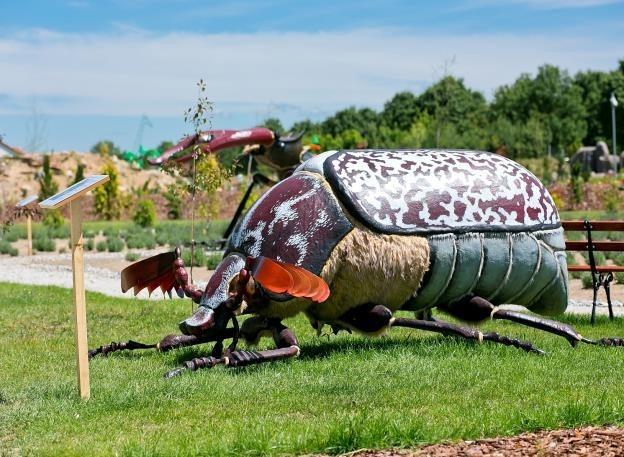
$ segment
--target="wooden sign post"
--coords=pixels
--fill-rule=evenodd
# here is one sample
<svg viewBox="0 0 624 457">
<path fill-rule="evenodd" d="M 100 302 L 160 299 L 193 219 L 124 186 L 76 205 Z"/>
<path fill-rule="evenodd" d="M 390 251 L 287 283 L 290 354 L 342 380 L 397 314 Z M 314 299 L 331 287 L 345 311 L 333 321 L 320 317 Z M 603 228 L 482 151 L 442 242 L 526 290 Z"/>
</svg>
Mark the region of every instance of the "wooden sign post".
<svg viewBox="0 0 624 457">
<path fill-rule="evenodd" d="M 27 241 L 28 243 L 27 248 L 27 252 L 28 256 L 32 256 L 33 251 L 32 248 L 32 216 L 29 211 L 27 214 Z M 19 201 L 15 208 L 24 208 L 29 205 L 37 201 L 39 197 L 35 196 L 31 196 Z"/>
<path fill-rule="evenodd" d="M 77 369 L 78 384 L 80 396 L 87 401 L 90 395 L 87 331 L 86 310 L 86 303 L 84 281 L 83 239 L 82 230 L 82 197 L 90 190 L 109 181 L 109 175 L 96 175 L 88 177 L 40 203 L 40 208 L 51 209 L 57 209 L 69 203 L 70 214 L 73 285 Z"/>
</svg>

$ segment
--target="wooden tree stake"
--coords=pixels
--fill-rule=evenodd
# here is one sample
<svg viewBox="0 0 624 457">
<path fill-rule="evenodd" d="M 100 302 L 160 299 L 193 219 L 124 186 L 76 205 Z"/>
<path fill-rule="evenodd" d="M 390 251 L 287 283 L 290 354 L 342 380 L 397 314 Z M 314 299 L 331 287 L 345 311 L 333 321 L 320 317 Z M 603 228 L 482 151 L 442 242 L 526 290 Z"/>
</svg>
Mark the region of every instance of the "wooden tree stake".
<svg viewBox="0 0 624 457">
<path fill-rule="evenodd" d="M 32 247 L 32 218 L 29 214 L 27 217 L 27 243 L 28 241 L 27 250 L 27 254 L 28 256 L 32 256 L 33 252 Z"/>
</svg>

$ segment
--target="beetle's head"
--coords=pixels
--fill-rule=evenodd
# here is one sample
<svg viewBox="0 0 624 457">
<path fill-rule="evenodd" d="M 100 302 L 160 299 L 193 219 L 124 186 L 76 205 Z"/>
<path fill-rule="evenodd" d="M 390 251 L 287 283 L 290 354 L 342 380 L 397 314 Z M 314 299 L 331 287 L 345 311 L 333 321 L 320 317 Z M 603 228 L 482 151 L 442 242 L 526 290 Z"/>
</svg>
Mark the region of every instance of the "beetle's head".
<svg viewBox="0 0 624 457">
<path fill-rule="evenodd" d="M 244 258 L 238 254 L 230 254 L 219 264 L 210 280 L 202 297 L 198 310 L 190 317 L 179 323 L 180 330 L 187 335 L 201 336 L 211 332 L 217 333 L 225 328 L 233 315 L 243 311 L 243 306 L 247 306 L 251 310 L 260 308 L 272 301 L 287 301 L 298 297 L 321 303 L 328 298 L 330 293 L 329 288 L 323 279 L 300 267 L 284 263 L 261 256 Z"/>
<path fill-rule="evenodd" d="M 245 148 L 243 153 L 249 154 L 256 158 L 259 162 L 266 164 L 280 173 L 285 173 L 294 169 L 302 162 L 302 155 L 304 151 L 302 140 L 304 133 L 303 131 L 295 134 L 288 134 L 281 136 L 276 133 L 274 142 L 270 145 L 254 144 Z"/>
<path fill-rule="evenodd" d="M 200 336 L 212 330 L 217 331 L 225 328 L 229 320 L 242 304 L 242 298 L 237 286 L 241 269 L 245 266 L 245 258 L 235 254 L 230 254 L 222 260 L 215 270 L 208 283 L 202 297 L 198 310 L 190 317 L 180 322 L 179 327 L 182 333 Z"/>
<path fill-rule="evenodd" d="M 165 151 L 157 158 L 148 160 L 151 165 L 163 165 L 168 162 L 186 162 L 192 159 L 193 155 L 197 152 L 200 154 L 207 153 L 215 153 L 223 149 L 238 146 L 253 145 L 270 146 L 276 141 L 276 134 L 268 128 L 254 128 L 243 130 L 210 130 L 186 137 L 178 143 Z"/>
</svg>

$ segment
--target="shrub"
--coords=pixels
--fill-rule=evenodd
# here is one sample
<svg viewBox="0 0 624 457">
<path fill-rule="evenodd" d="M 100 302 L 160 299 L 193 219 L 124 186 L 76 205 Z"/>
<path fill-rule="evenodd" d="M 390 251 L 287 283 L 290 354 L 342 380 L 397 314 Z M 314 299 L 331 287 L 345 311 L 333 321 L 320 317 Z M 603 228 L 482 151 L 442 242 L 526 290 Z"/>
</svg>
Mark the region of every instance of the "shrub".
<svg viewBox="0 0 624 457">
<path fill-rule="evenodd" d="M 99 241 L 96 245 L 96 249 L 98 252 L 102 252 L 106 251 L 107 247 L 107 242 L 105 241 Z"/>
<path fill-rule="evenodd" d="M 593 283 L 591 273 L 585 272 L 582 273 L 581 279 L 582 283 L 582 287 L 586 289 L 590 289 L 593 288 Z"/>
<path fill-rule="evenodd" d="M 126 239 L 127 247 L 130 249 L 139 249 L 144 248 L 153 249 L 156 245 L 153 234 L 144 231 L 139 232 L 135 232 L 129 233 Z"/>
<path fill-rule="evenodd" d="M 154 204 L 151 200 L 143 199 L 138 202 L 136 208 L 135 213 L 132 219 L 138 225 L 142 227 L 153 227 L 156 221 L 156 213 Z"/>
<path fill-rule="evenodd" d="M 619 284 L 624 284 L 624 272 L 615 272 L 614 274 L 615 282 Z"/>
<path fill-rule="evenodd" d="M 115 236 L 119 236 L 121 232 L 120 228 L 118 226 L 114 225 L 110 224 L 112 225 L 106 227 L 102 232 L 104 236 L 108 237 Z"/>
<path fill-rule="evenodd" d="M 206 263 L 206 258 L 203 250 L 196 248 L 194 251 L 193 262 L 192 266 L 204 266 Z M 187 249 L 182 252 L 182 258 L 186 266 L 191 266 L 191 249 Z"/>
<path fill-rule="evenodd" d="M 134 252 L 128 252 L 125 257 L 125 260 L 130 262 L 134 262 L 138 260 L 140 257 L 140 255 L 138 253 Z"/>
<path fill-rule="evenodd" d="M 55 241 L 49 238 L 45 237 L 38 237 L 33 240 L 33 247 L 36 251 L 47 252 L 51 252 L 55 251 L 56 247 Z"/>
<path fill-rule="evenodd" d="M 43 223 L 46 227 L 53 228 L 59 228 L 63 226 L 64 220 L 59 210 L 53 209 L 46 212 L 43 218 Z"/>
<path fill-rule="evenodd" d="M 108 238 L 106 243 L 108 251 L 111 252 L 119 252 L 123 250 L 125 245 L 124 241 L 122 239 L 118 238 Z"/>
<path fill-rule="evenodd" d="M 206 267 L 210 270 L 214 270 L 218 265 L 222 259 L 223 255 L 215 253 L 210 253 L 206 258 Z"/>
<path fill-rule="evenodd" d="M 594 251 L 594 258 L 596 265 L 604 265 L 606 261 L 606 256 L 604 252 L 596 251 Z M 589 255 L 586 251 L 585 253 L 584 251 L 583 256 L 588 265 L 589 265 Z"/>
<path fill-rule="evenodd" d="M 573 272 L 569 272 L 569 277 L 572 279 L 581 279 L 583 274 L 583 272 L 577 271 L 571 271 Z"/>
<path fill-rule="evenodd" d="M 182 210 L 182 200 L 180 195 L 181 191 L 176 185 L 169 185 L 166 192 L 163 195 L 167 202 L 166 206 L 168 211 L 167 214 L 168 219 L 176 220 L 181 218 Z"/>
<path fill-rule="evenodd" d="M 107 183 L 94 189 L 94 209 L 97 214 L 107 220 L 119 219 L 121 210 L 120 200 L 121 202 L 121 197 L 119 187 L 119 178 L 117 169 L 113 162 L 109 159 L 103 170 L 103 174 L 107 174 L 110 178 Z"/>
<path fill-rule="evenodd" d="M 92 251 L 94 248 L 94 242 L 93 238 L 87 238 L 84 245 L 86 250 L 88 251 Z"/>
<path fill-rule="evenodd" d="M 566 260 L 568 265 L 573 265 L 577 263 L 573 253 L 569 251 L 566 251 Z"/>
<path fill-rule="evenodd" d="M 624 253 L 618 253 L 614 255 L 613 254 L 612 259 L 616 265 L 620 266 L 624 266 Z"/>
<path fill-rule="evenodd" d="M 609 240 L 616 241 L 623 241 L 624 239 L 624 232 L 616 231 L 614 232 L 609 232 L 608 235 Z"/>
<path fill-rule="evenodd" d="M 85 238 L 89 239 L 94 238 L 97 234 L 98 233 L 94 230 L 86 229 L 83 233 Z"/>
<path fill-rule="evenodd" d="M 18 254 L 18 250 L 11 245 L 12 244 L 5 240 L 0 240 L 0 254 L 7 254 L 11 256 L 17 256 Z"/>
<path fill-rule="evenodd" d="M 49 238 L 68 239 L 70 238 L 70 230 L 68 225 L 64 224 L 63 220 L 61 219 L 62 223 L 59 225 L 51 227 L 48 227 L 47 232 Z"/>
<path fill-rule="evenodd" d="M 14 242 L 18 240 L 19 239 L 18 232 L 12 229 L 10 230 L 4 234 L 4 240 L 6 240 L 8 242 Z"/>
</svg>

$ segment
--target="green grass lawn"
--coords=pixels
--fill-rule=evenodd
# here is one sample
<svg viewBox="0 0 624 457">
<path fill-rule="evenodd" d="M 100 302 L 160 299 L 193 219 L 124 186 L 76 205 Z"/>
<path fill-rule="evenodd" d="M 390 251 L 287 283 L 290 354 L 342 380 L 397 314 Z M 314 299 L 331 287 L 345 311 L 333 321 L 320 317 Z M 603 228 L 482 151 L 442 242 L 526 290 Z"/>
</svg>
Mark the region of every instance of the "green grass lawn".
<svg viewBox="0 0 624 457">
<path fill-rule="evenodd" d="M 365 447 L 413 446 L 440 441 L 516 434 L 522 431 L 576 426 L 587 424 L 624 423 L 624 348 L 570 347 L 564 339 L 508 323 L 489 323 L 483 327 L 529 340 L 548 352 L 545 356 L 530 355 L 514 348 L 490 344 L 474 344 L 416 331 L 394 330 L 390 337 L 374 339 L 346 335 L 317 337 L 303 317 L 289 321 L 300 339 L 302 351 L 300 359 L 229 370 L 221 366 L 165 380 L 162 374 L 191 357 L 209 352 L 209 347 L 188 348 L 165 354 L 150 352 L 120 353 L 91 361 L 91 401 L 84 402 L 78 399 L 75 376 L 71 291 L 52 287 L 29 287 L 0 283 L 0 454 L 69 455 L 254 455 L 322 452 L 337 453 Z M 130 338 L 150 343 L 176 330 L 178 321 L 189 314 L 190 305 L 187 301 L 159 302 L 111 298 L 90 292 L 87 297 L 90 347 Z M 589 326 L 587 318 L 565 317 L 586 336 L 624 335 L 624 321 L 599 319 L 596 327 Z"/>
</svg>

